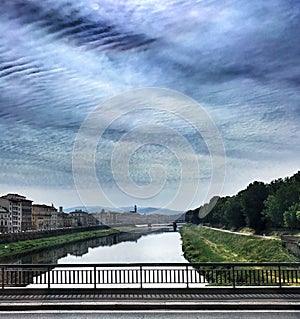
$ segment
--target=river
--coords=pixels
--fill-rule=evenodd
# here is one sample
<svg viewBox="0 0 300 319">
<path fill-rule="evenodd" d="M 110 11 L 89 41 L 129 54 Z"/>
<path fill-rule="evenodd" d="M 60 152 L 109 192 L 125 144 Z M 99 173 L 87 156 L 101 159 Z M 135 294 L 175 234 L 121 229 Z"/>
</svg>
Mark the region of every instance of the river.
<svg viewBox="0 0 300 319">
<path fill-rule="evenodd" d="M 5 261 L 0 261 L 4 263 L 29 264 L 56 264 L 79 263 L 126 263 L 179 262 L 187 262 L 183 255 L 181 244 L 181 238 L 179 232 L 169 231 L 172 229 L 167 229 L 149 233 L 145 231 L 122 233 L 105 237 L 68 244 L 62 246 L 44 250 L 36 253 L 22 255 L 17 257 L 5 258 Z"/>
<path fill-rule="evenodd" d="M 59 263 L 132 263 L 136 262 L 140 263 L 163 262 L 186 262 L 182 252 L 180 234 L 177 232 L 172 232 L 155 233 L 142 236 L 135 241 L 123 241 L 110 246 L 101 246 L 93 248 L 89 248 L 87 253 L 81 256 L 69 255 L 59 260 Z"/>
</svg>

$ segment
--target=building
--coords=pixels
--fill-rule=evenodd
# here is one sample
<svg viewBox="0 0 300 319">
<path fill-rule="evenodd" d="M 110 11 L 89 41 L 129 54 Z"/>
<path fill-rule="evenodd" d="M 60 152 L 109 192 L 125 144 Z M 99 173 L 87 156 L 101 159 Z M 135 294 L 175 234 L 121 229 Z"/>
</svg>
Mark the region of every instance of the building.
<svg viewBox="0 0 300 319">
<path fill-rule="evenodd" d="M 8 232 L 17 232 L 31 230 L 32 228 L 32 201 L 28 199 L 24 196 L 17 194 L 8 194 L 0 197 L 0 205 L 8 210 L 9 214 L 9 221 L 7 221 L 9 227 Z"/>
<path fill-rule="evenodd" d="M 11 215 L 8 209 L 4 207 L 0 206 L 0 231 L 1 233 L 5 233 L 9 232 L 11 219 Z"/>
<path fill-rule="evenodd" d="M 46 230 L 53 229 L 57 228 L 57 217 L 58 213 L 56 208 L 52 205 L 53 206 L 49 206 L 44 204 L 33 204 L 32 207 L 32 217 L 33 229 L 38 230 Z"/>
<path fill-rule="evenodd" d="M 99 225 L 99 221 L 91 214 L 88 213 L 81 210 L 76 210 L 74 211 L 69 213 L 69 215 L 75 218 L 76 222 L 76 227 L 87 227 Z"/>
<path fill-rule="evenodd" d="M 60 205 L 59 210 L 57 216 L 57 228 L 65 228 L 76 227 L 76 220 L 74 216 L 68 214 L 63 212 L 63 207 L 61 206 Z"/>
</svg>

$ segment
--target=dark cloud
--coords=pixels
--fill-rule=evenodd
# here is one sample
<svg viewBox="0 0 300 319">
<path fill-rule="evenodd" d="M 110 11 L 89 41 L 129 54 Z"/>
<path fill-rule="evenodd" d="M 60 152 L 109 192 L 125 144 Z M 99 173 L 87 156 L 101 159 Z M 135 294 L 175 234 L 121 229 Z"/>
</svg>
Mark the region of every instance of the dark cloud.
<svg viewBox="0 0 300 319">
<path fill-rule="evenodd" d="M 91 49 L 110 49 L 127 50 L 143 46 L 151 43 L 156 39 L 148 38 L 145 34 L 125 31 L 120 26 L 114 25 L 113 21 L 99 21 L 95 22 L 87 15 L 80 11 L 80 7 L 76 7 L 73 2 L 62 2 L 57 4 L 46 1 L 42 2 L 26 0 L 16 0 L 12 1 L 6 0 L 2 4 L 3 14 L 6 14 L 9 18 L 14 19 L 21 25 L 31 24 L 35 24 L 40 28 L 45 29 L 49 34 L 53 34 L 55 38 L 60 39 L 68 43 L 79 46 L 86 46 Z"/>
</svg>

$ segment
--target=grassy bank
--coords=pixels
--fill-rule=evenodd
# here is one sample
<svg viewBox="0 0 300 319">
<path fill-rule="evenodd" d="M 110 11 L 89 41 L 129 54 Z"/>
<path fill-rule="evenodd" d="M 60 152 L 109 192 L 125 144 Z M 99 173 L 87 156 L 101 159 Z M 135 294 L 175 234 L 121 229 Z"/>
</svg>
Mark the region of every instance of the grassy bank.
<svg viewBox="0 0 300 319">
<path fill-rule="evenodd" d="M 19 255 L 21 254 L 33 252 L 52 247 L 70 243 L 79 242 L 77 241 L 92 239 L 118 233 L 120 231 L 113 229 L 109 229 L 105 230 L 98 230 L 88 231 L 58 236 L 52 237 L 29 240 L 22 241 L 3 244 L 0 244 L 0 258 L 11 256 Z"/>
<path fill-rule="evenodd" d="M 237 234 L 229 233 L 193 225 L 181 227 L 182 245 L 185 258 L 191 262 L 291 262 L 298 261 L 297 258 L 290 254 L 281 246 L 281 242 L 277 240 L 267 239 L 251 236 L 245 236 Z"/>
</svg>

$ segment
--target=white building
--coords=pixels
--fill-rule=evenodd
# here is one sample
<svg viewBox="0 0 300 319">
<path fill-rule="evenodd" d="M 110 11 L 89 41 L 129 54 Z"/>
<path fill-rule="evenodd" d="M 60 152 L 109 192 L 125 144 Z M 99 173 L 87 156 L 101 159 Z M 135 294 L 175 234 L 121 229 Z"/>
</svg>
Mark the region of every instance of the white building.
<svg viewBox="0 0 300 319">
<path fill-rule="evenodd" d="M 0 205 L 8 210 L 9 214 L 7 214 L 8 218 L 8 232 L 17 232 L 24 231 L 32 229 L 32 201 L 28 199 L 24 196 L 17 194 L 8 194 L 0 197 Z"/>
</svg>

